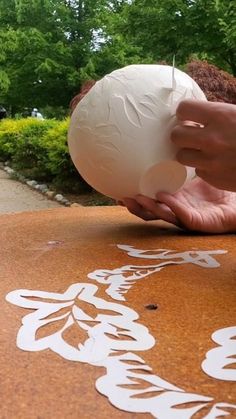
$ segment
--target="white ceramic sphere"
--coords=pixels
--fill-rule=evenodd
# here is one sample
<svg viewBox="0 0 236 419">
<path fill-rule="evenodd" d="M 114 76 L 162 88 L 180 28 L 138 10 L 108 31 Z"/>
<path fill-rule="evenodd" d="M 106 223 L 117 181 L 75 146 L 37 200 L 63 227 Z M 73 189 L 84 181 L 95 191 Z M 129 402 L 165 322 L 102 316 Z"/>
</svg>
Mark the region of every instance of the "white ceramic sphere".
<svg viewBox="0 0 236 419">
<path fill-rule="evenodd" d="M 97 82 L 77 106 L 72 115 L 68 138 L 69 149 L 73 161 L 81 176 L 96 190 L 115 199 L 120 199 L 141 194 L 154 198 L 157 192 L 162 191 L 173 193 L 183 186 L 186 181 L 194 176 L 194 170 L 186 168 L 177 162 L 175 158 L 177 150 L 170 139 L 170 132 L 177 122 L 175 114 L 178 103 L 184 99 L 206 100 L 205 95 L 193 79 L 180 70 L 175 69 L 173 79 L 173 70 L 171 66 L 155 65 L 132 65 L 113 72 Z"/>
</svg>

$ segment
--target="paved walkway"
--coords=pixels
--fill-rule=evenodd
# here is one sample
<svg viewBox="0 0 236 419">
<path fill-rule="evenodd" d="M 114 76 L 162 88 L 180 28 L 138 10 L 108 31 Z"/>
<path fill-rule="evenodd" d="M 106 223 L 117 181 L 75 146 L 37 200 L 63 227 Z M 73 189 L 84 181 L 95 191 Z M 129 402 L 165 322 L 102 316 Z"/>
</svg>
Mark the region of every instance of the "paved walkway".
<svg viewBox="0 0 236 419">
<path fill-rule="evenodd" d="M 6 213 L 10 213 L 28 211 L 41 210 L 43 209 L 60 207 L 60 205 L 56 202 L 48 200 L 46 197 L 35 191 L 30 189 L 29 187 L 17 181 L 11 179 L 7 173 L 0 169 L 0 214 Z"/>
</svg>

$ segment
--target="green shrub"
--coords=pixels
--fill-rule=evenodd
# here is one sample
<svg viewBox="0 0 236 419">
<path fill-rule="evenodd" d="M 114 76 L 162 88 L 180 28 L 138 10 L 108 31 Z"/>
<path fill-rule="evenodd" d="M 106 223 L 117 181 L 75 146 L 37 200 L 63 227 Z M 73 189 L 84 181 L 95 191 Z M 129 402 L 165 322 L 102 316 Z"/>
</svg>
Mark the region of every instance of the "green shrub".
<svg viewBox="0 0 236 419">
<path fill-rule="evenodd" d="M 70 159 L 70 157 L 67 142 L 67 135 L 69 123 L 69 119 L 63 121 L 57 122 L 54 127 L 49 130 L 45 134 L 43 138 L 43 143 L 47 150 L 48 158 L 46 164 L 47 169 L 49 170 L 52 175 L 56 176 L 64 172 L 74 173 L 75 171 L 74 167 Z"/>
<path fill-rule="evenodd" d="M 5 160 L 12 159 L 15 153 L 16 149 L 16 145 L 18 141 L 20 134 L 20 133 L 24 126 L 28 124 L 28 120 L 24 119 L 19 120 L 5 119 L 0 121 L 0 158 L 1 160 Z"/>
<path fill-rule="evenodd" d="M 34 118 L 28 118 L 24 119 L 15 120 L 7 119 L 0 122 L 0 160 L 10 160 L 15 169 L 25 176 L 36 180 L 54 184 L 56 188 L 69 192 L 78 193 L 84 192 L 91 189 L 82 179 L 76 170 L 70 158 L 67 142 L 67 135 L 69 119 L 61 121 L 51 120 L 38 120 Z"/>
<path fill-rule="evenodd" d="M 53 120 L 43 120 L 41 121 L 30 117 L 27 124 L 23 126 L 20 130 L 17 141 L 15 145 L 15 150 L 12 159 L 13 164 L 16 169 L 22 171 L 23 174 L 27 175 L 36 179 L 42 181 L 50 180 L 50 171 L 47 170 L 47 163 L 48 157 L 46 145 L 44 140 L 44 136 L 49 130 L 55 126 L 57 122 Z"/>
<path fill-rule="evenodd" d="M 85 183 L 76 170 L 74 165 L 71 160 L 67 143 L 67 135 L 69 124 L 69 117 L 66 120 L 58 122 L 52 129 L 48 130 L 43 139 L 47 152 L 48 157 L 45 166 L 52 178 L 54 186 L 64 191 L 68 191 L 76 193 L 81 193 L 89 189 L 89 186 Z"/>
</svg>

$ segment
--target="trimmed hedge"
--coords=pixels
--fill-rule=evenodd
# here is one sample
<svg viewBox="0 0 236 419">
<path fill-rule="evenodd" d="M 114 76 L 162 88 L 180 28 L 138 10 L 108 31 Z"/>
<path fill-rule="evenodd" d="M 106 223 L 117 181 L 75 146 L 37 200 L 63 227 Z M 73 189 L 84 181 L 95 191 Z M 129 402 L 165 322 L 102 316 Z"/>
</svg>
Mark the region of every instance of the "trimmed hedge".
<svg viewBox="0 0 236 419">
<path fill-rule="evenodd" d="M 38 120 L 34 118 L 28 118 L 19 120 L 7 119 L 0 121 L 0 159 L 10 161 L 13 168 L 25 176 L 35 180 L 54 184 L 55 186 L 63 191 L 74 193 L 78 193 L 90 190 L 92 189 L 85 183 L 76 170 L 70 158 L 67 142 L 67 134 L 69 123 L 69 119 L 61 121 L 51 120 Z"/>
</svg>

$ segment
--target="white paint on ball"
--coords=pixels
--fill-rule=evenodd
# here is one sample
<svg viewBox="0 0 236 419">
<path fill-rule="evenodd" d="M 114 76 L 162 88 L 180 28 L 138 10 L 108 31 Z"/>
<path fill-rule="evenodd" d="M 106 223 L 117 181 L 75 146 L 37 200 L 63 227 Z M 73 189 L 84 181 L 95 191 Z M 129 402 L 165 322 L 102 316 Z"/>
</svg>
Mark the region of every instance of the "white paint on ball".
<svg viewBox="0 0 236 419">
<path fill-rule="evenodd" d="M 125 197 L 132 197 L 140 193 L 154 198 L 157 192 L 162 191 L 173 193 L 196 174 L 193 169 L 188 170 L 178 163 L 175 158 L 177 150 L 170 139 L 170 132 L 177 122 L 175 114 L 179 102 L 184 99 L 191 99 L 206 100 L 205 96 L 197 84 L 186 74 L 176 69 L 174 73 L 175 81 L 173 89 L 173 70 L 171 66 L 155 65 L 131 65 L 107 75 L 95 85 L 77 106 L 72 116 L 68 139 L 70 154 L 75 165 L 82 176 L 89 184 L 102 193 L 116 199 L 121 199 Z"/>
<path fill-rule="evenodd" d="M 177 122 L 175 115 L 177 104 L 184 99 L 193 99 L 206 100 L 205 96 L 197 84 L 186 74 L 176 69 L 174 73 L 175 81 L 173 89 L 173 71 L 172 67 L 160 65 L 132 65 L 115 71 L 98 81 L 77 106 L 71 118 L 68 140 L 70 153 L 73 161 L 81 175 L 89 184 L 102 193 L 116 199 L 121 199 L 125 197 L 132 197 L 140 193 L 154 198 L 157 192 L 162 191 L 173 193 L 196 174 L 193 169 L 187 170 L 175 160 L 176 148 L 169 139 L 170 132 Z"/>
</svg>

